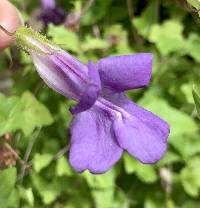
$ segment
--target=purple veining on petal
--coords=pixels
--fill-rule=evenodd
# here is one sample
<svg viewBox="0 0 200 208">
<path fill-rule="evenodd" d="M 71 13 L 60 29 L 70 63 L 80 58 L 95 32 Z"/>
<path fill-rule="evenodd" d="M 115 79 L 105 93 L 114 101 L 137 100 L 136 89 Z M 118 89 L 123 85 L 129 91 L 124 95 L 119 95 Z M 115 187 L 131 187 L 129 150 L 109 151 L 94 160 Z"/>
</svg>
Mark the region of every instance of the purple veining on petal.
<svg viewBox="0 0 200 208">
<path fill-rule="evenodd" d="M 72 124 L 71 129 L 72 136 L 71 140 L 70 157 L 70 162 L 73 168 L 79 172 L 81 172 L 87 169 L 94 173 L 102 173 L 109 169 L 121 156 L 121 149 L 125 149 L 133 156 L 144 163 L 154 163 L 162 157 L 166 150 L 167 146 L 166 142 L 169 134 L 169 127 L 167 123 L 151 113 L 141 108 L 141 112 L 145 111 L 145 117 L 142 119 L 139 118 L 126 108 L 124 109 L 120 102 L 119 105 L 113 103 L 100 97 L 91 109 L 76 115 Z M 115 145 L 114 151 L 109 148 L 109 142 L 115 143 Z M 107 161 L 106 154 L 108 158 L 114 158 L 111 163 Z M 86 128 L 90 125 L 90 129 Z M 148 123 L 149 120 L 153 123 Z M 119 150 L 117 152 L 115 148 Z"/>
<path fill-rule="evenodd" d="M 139 160 L 144 163 L 154 163 L 162 158 L 165 152 L 167 147 L 167 139 L 169 135 L 169 125 L 163 120 L 157 116 L 150 112 L 138 106 L 131 101 L 123 94 L 117 95 L 113 98 L 111 97 L 109 101 L 102 99 L 99 100 L 104 106 L 100 106 L 101 108 L 105 106 L 105 109 L 112 112 L 112 114 L 115 114 L 115 119 L 113 123 L 113 127 L 117 141 L 122 148 L 128 151 L 131 155 L 135 157 Z"/>
<path fill-rule="evenodd" d="M 155 115 L 151 112 L 147 110 L 140 107 L 133 102 L 123 93 L 115 93 L 117 94 L 108 95 L 110 96 L 105 99 L 109 100 L 112 103 L 122 108 L 130 114 L 137 117 L 139 119 L 147 125 L 151 127 L 152 128 L 157 129 L 158 133 L 159 133 L 158 136 L 162 137 L 162 134 L 168 135 L 169 133 L 169 124 L 159 117 Z M 164 138 L 165 143 L 167 138 L 167 135 L 166 138 Z"/>
<path fill-rule="evenodd" d="M 165 129 L 162 133 L 156 126 L 153 129 L 152 126 L 145 123 L 136 117 L 133 116 L 125 117 L 122 116 L 115 120 L 113 124 L 113 128 L 118 142 L 121 148 L 127 150 L 129 154 L 130 154 L 139 160 L 143 163 L 154 163 L 161 159 L 165 152 L 167 148 L 167 144 L 166 141 L 169 134 L 169 128 Z"/>
<path fill-rule="evenodd" d="M 66 73 L 68 74 L 69 69 L 72 73 L 73 73 L 83 82 L 87 83 L 88 80 L 87 75 L 87 71 L 88 73 L 87 67 L 72 56 L 66 52 L 64 51 L 60 51 L 56 57 L 56 58 L 63 66 L 63 68 L 67 70 Z"/>
<path fill-rule="evenodd" d="M 95 84 L 100 90 L 101 88 L 101 82 L 98 70 L 95 64 L 91 61 L 89 61 L 87 67 L 88 65 L 88 72 L 91 82 Z"/>
<path fill-rule="evenodd" d="M 67 97 L 70 97 L 75 99 L 77 97 L 75 92 L 71 86 L 69 84 L 68 79 L 65 75 L 63 71 L 53 64 L 46 59 L 44 59 L 44 57 L 33 54 L 32 56 L 34 64 L 38 73 L 48 86 L 57 92 Z"/>
<path fill-rule="evenodd" d="M 116 92 L 122 92 L 126 90 L 144 87 L 148 85 L 149 82 L 151 77 L 152 65 L 152 54 L 150 53 L 140 53 L 138 54 L 133 55 L 117 56 L 112 56 L 104 58 L 98 61 L 98 63 L 97 63 L 102 83 L 103 85 L 104 83 L 105 88 L 109 88 Z"/>
<path fill-rule="evenodd" d="M 101 87 L 101 83 L 98 71 L 95 65 L 90 61 L 88 63 L 88 71 L 89 81 L 86 88 L 81 97 L 78 103 L 75 107 L 71 107 L 70 110 L 70 111 L 72 114 L 76 114 L 86 110 L 93 106 L 93 105 L 97 99 L 100 93 Z"/>
<path fill-rule="evenodd" d="M 67 97 L 69 97 L 73 99 L 78 101 L 83 91 L 86 87 L 87 86 L 85 82 L 82 82 L 77 75 L 72 72 L 67 67 L 67 65 L 65 65 L 57 59 L 57 56 L 59 56 L 59 53 L 55 53 L 52 55 L 43 55 L 45 56 L 34 54 L 36 53 L 32 53 L 32 58 L 37 70 L 41 77 L 42 77 L 49 87 L 53 88 L 56 91 L 62 94 Z M 70 55 L 69 57 L 67 56 L 68 59 L 65 59 L 66 62 L 70 59 Z"/>
</svg>

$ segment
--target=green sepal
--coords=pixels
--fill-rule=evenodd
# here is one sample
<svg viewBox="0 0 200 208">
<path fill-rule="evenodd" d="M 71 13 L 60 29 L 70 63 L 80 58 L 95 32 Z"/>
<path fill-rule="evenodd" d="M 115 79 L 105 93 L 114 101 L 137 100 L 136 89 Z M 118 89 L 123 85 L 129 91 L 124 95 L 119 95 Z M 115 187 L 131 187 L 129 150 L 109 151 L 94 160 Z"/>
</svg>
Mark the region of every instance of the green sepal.
<svg viewBox="0 0 200 208">
<path fill-rule="evenodd" d="M 30 27 L 21 26 L 23 27 L 19 27 L 15 33 L 14 36 L 16 40 L 16 45 L 20 48 L 29 53 L 32 52 L 34 52 L 40 55 L 51 55 L 55 52 L 60 50 L 59 47 L 54 44 L 46 38 L 46 37 L 35 31 Z M 40 45 L 45 48 L 45 51 L 35 44 L 35 42 L 36 40 L 38 44 L 42 44 Z M 35 41 L 34 42 L 30 41 L 31 39 Z"/>
</svg>

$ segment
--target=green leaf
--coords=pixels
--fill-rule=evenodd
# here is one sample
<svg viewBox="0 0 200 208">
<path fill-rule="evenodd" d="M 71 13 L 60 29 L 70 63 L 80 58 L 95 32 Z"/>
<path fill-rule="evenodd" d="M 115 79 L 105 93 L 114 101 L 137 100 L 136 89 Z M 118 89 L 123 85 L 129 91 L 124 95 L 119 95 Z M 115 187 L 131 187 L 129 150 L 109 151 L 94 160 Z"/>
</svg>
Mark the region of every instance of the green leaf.
<svg viewBox="0 0 200 208">
<path fill-rule="evenodd" d="M 192 134 L 190 135 L 185 135 L 182 137 L 180 136 L 174 137 L 170 139 L 170 143 L 182 156 L 182 158 L 186 159 L 198 153 L 200 153 L 200 143 L 199 136 L 196 134 Z"/>
<path fill-rule="evenodd" d="M 36 153 L 34 156 L 33 161 L 33 166 L 36 172 L 40 172 L 43 168 L 47 167 L 50 163 L 52 161 L 53 155 L 47 153 L 43 154 Z"/>
<path fill-rule="evenodd" d="M 26 201 L 32 208 L 34 204 L 34 196 L 32 190 L 32 188 L 29 188 L 25 189 L 24 187 L 20 186 L 18 187 L 20 196 L 24 201 Z"/>
<path fill-rule="evenodd" d="M 140 105 L 149 110 L 168 122 L 170 126 L 170 137 L 182 137 L 186 134 L 193 134 L 197 132 L 198 128 L 197 124 L 195 122 L 190 116 L 183 112 L 169 105 L 166 100 L 162 99 L 162 98 L 157 96 L 155 92 L 151 90 L 146 93 L 145 94 L 143 98 L 139 100 L 139 105 Z"/>
<path fill-rule="evenodd" d="M 72 114 L 67 110 L 65 109 L 68 108 L 71 106 L 75 105 L 75 101 L 71 100 L 67 100 L 67 102 L 61 102 L 59 105 L 59 114 L 62 120 L 62 124 L 63 123 L 67 126 L 69 126 L 71 122 L 72 118 Z"/>
<path fill-rule="evenodd" d="M 9 198 L 7 207 L 10 208 L 19 208 L 20 206 L 20 199 L 18 191 L 16 188 L 14 188 L 11 193 Z"/>
<path fill-rule="evenodd" d="M 153 24 L 155 24 L 158 20 L 158 1 L 156 0 L 152 0 L 148 5 L 143 11 L 141 15 L 138 17 L 134 17 L 133 22 L 139 34 L 146 38 L 148 37 L 150 30 Z"/>
<path fill-rule="evenodd" d="M 64 156 L 63 156 L 57 160 L 56 167 L 56 175 L 59 176 L 64 176 L 64 175 L 68 176 L 72 175 L 72 171 L 68 163 L 68 162 Z"/>
<path fill-rule="evenodd" d="M 125 167 L 126 173 L 131 174 L 135 172 L 136 170 L 135 163 L 136 163 L 134 159 L 126 153 L 123 155 L 123 158 Z"/>
<path fill-rule="evenodd" d="M 157 25 L 152 26 L 150 33 L 149 40 L 154 43 L 155 43 L 162 55 L 167 55 L 172 52 L 179 50 L 180 51 L 184 49 L 185 49 L 185 44 L 186 44 L 182 34 L 183 30 L 183 25 L 182 25 L 178 22 L 174 20 L 167 20 L 169 21 L 165 21 L 162 25 Z"/>
<path fill-rule="evenodd" d="M 199 48 L 200 42 L 200 38 L 198 34 L 192 33 L 189 36 L 189 37 L 186 42 L 187 45 L 186 46 L 187 53 L 198 62 L 200 62 L 200 46 Z"/>
<path fill-rule="evenodd" d="M 187 2 L 197 9 L 200 9 L 200 4 L 199 0 L 187 0 Z"/>
<path fill-rule="evenodd" d="M 20 101 L 21 100 L 17 97 L 14 97 L 6 98 L 4 95 L 0 94 L 0 136 L 7 132 L 16 130 L 18 127 L 18 122 L 15 114 L 14 114 L 16 107 Z"/>
<path fill-rule="evenodd" d="M 198 85 L 194 85 L 193 87 L 192 94 L 193 92 L 193 97 L 194 99 L 197 112 L 199 118 L 200 120 L 200 89 Z"/>
<path fill-rule="evenodd" d="M 99 11 L 99 7 L 97 6 L 95 6 L 91 9 L 93 10 L 90 10 L 85 14 L 81 20 L 81 24 L 87 26 L 93 24 L 97 22 L 105 16 L 106 12 L 106 8 L 104 8 L 100 10 Z"/>
<path fill-rule="evenodd" d="M 41 198 L 43 202 L 43 203 L 47 205 L 52 203 L 61 193 L 63 189 L 63 186 L 68 186 L 67 181 L 63 181 L 63 180 L 60 181 L 56 178 L 55 178 L 51 181 L 49 181 L 44 178 L 37 175 L 33 172 L 32 171 L 31 177 L 32 183 L 34 187 L 38 193 Z"/>
<path fill-rule="evenodd" d="M 36 127 L 39 127 L 49 125 L 53 122 L 53 118 L 48 110 L 44 105 L 37 101 L 33 94 L 29 92 L 24 92 L 22 96 L 20 97 L 10 97 L 8 98 L 3 95 L 0 95 L 0 135 L 2 135 L 8 132 L 13 132 L 19 129 L 23 131 L 23 133 L 27 136 L 31 134 Z"/>
<path fill-rule="evenodd" d="M 196 201 L 192 200 L 188 199 L 188 200 L 184 202 L 182 207 L 180 208 L 199 208 L 200 201 L 194 200 Z"/>
<path fill-rule="evenodd" d="M 176 154 L 168 150 L 163 157 L 163 158 L 155 165 L 159 167 L 172 164 L 176 162 L 180 162 L 182 158 Z"/>
<path fill-rule="evenodd" d="M 56 26 L 50 25 L 48 31 L 48 35 L 52 37 L 52 39 L 55 43 L 55 44 L 59 45 L 63 48 L 67 50 L 70 50 L 74 52 L 79 52 L 80 50 L 80 46 L 79 39 L 77 34 L 69 30 L 63 26 Z"/>
<path fill-rule="evenodd" d="M 49 111 L 42 103 L 38 102 L 34 96 L 34 95 L 29 92 L 24 92 L 21 98 L 21 103 L 19 107 L 24 111 L 19 112 L 21 113 L 24 112 L 23 115 L 22 120 L 21 122 L 23 123 L 24 127 L 23 130 L 25 134 L 26 135 L 27 135 L 31 134 L 35 127 L 39 127 L 48 125 L 52 124 L 53 120 L 53 119 Z M 25 124 L 30 124 L 28 125 L 24 125 Z"/>
<path fill-rule="evenodd" d="M 185 96 L 188 103 L 193 104 L 194 100 L 193 102 L 192 89 L 193 83 L 186 83 L 182 85 L 181 88 L 181 89 Z"/>
<path fill-rule="evenodd" d="M 130 47 L 128 40 L 128 34 L 126 30 L 119 24 L 115 24 L 110 27 L 106 28 L 105 33 L 105 39 L 108 39 L 113 37 L 117 38 L 118 41 L 116 45 L 116 51 L 115 55 L 116 55 L 132 54 L 133 50 Z"/>
<path fill-rule="evenodd" d="M 16 179 L 16 169 L 14 168 L 8 168 L 10 169 L 2 170 L 0 172 L 0 204 L 1 208 L 7 208 L 9 201 L 9 199 L 14 188 Z"/>
<path fill-rule="evenodd" d="M 197 197 L 199 193 L 200 185 L 200 158 L 198 157 L 192 159 L 187 162 L 187 166 L 181 171 L 181 181 L 183 186 L 185 190 L 190 196 Z"/>
<path fill-rule="evenodd" d="M 167 199 L 166 204 L 166 208 L 176 208 L 177 207 L 171 199 Z"/>
<path fill-rule="evenodd" d="M 153 198 L 147 197 L 145 200 L 144 204 L 144 208 L 161 208 L 163 204 L 161 204 L 163 203 L 158 200 Z"/>
<path fill-rule="evenodd" d="M 107 13 L 110 3 L 111 5 L 112 0 L 108 0 L 104 1 L 100 0 L 96 0 L 94 4 L 91 7 L 83 16 L 81 19 L 81 24 L 85 26 L 91 25 L 97 22 L 103 18 L 104 18 L 106 13 Z"/>
<path fill-rule="evenodd" d="M 126 18 L 127 16 L 127 8 L 125 7 L 117 6 L 113 6 L 109 9 L 112 11 L 112 15 L 109 16 L 110 21 L 113 22 L 117 22 Z"/>
<path fill-rule="evenodd" d="M 142 182 L 149 183 L 154 183 L 157 179 L 157 175 L 153 165 L 151 165 L 143 164 L 133 158 L 126 153 L 125 153 L 123 157 L 124 161 L 125 169 L 128 174 L 135 173 Z"/>
<path fill-rule="evenodd" d="M 86 36 L 84 41 L 82 45 L 81 46 L 82 50 L 85 51 L 99 49 L 105 49 L 109 47 L 109 45 L 107 41 L 97 38 L 94 38 L 88 35 L 89 36 Z"/>
<path fill-rule="evenodd" d="M 89 172 L 87 171 L 82 174 L 82 175 L 86 180 L 89 186 L 93 188 L 99 188 L 101 189 L 110 188 L 114 186 L 115 174 L 114 170 L 112 169 L 107 172 L 101 175 L 93 175 Z"/>
<path fill-rule="evenodd" d="M 200 148 L 200 142 L 194 135 L 197 133 L 198 127 L 197 125 L 191 116 L 179 110 L 174 108 L 168 104 L 165 100 L 157 96 L 153 90 L 148 92 L 147 92 L 143 98 L 139 101 L 139 104 L 159 116 L 170 124 L 170 132 L 169 143 L 181 153 L 184 157 L 188 157 L 197 152 L 199 152 Z M 193 143 L 197 145 L 194 147 Z"/>
<path fill-rule="evenodd" d="M 112 207 L 114 199 L 114 190 L 110 188 L 111 189 L 98 190 L 94 190 L 92 191 L 92 195 L 95 201 L 96 206 L 94 207 L 101 208 L 105 208 Z"/>
<path fill-rule="evenodd" d="M 94 197 L 95 203 L 96 204 L 98 208 L 104 208 L 111 207 L 113 199 L 114 190 L 115 180 L 115 174 L 114 169 L 112 169 L 107 172 L 103 174 L 99 175 L 93 175 L 88 171 L 84 172 L 82 175 L 86 180 L 89 186 L 92 190 L 92 196 Z"/>
</svg>

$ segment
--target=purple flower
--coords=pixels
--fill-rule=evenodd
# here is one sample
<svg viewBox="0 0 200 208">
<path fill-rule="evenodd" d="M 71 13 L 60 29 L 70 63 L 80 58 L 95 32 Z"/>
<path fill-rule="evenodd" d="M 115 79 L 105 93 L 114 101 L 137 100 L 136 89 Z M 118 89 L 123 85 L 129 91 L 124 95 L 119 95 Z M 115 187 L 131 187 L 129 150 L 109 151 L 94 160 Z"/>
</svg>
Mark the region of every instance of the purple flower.
<svg viewBox="0 0 200 208">
<path fill-rule="evenodd" d="M 141 53 L 133 55 L 118 56 L 108 57 L 101 59 L 95 64 L 90 61 L 85 65 L 63 50 L 49 42 L 41 36 L 22 28 L 16 34 L 16 39 L 24 39 L 23 44 L 27 44 L 25 48 L 31 54 L 35 67 L 42 78 L 51 88 L 65 96 L 75 100 L 79 103 L 70 110 L 74 117 L 70 128 L 71 134 L 71 141 L 69 159 L 71 166 L 80 173 L 87 169 L 91 172 L 96 174 L 105 172 L 109 169 L 121 158 L 124 149 L 131 155 L 143 163 L 154 163 L 161 159 L 167 148 L 167 138 L 169 134 L 169 125 L 164 121 L 152 113 L 138 106 L 126 97 L 125 92 L 127 90 L 139 88 L 147 86 L 151 78 L 152 60 L 152 54 L 148 53 Z"/>
<path fill-rule="evenodd" d="M 40 16 L 39 14 L 39 19 L 42 20 L 45 26 L 46 28 L 50 22 L 56 25 L 63 23 L 65 20 L 66 15 L 64 10 L 61 8 L 56 6 L 55 0 L 41 0 L 42 6 L 42 10 Z"/>
</svg>

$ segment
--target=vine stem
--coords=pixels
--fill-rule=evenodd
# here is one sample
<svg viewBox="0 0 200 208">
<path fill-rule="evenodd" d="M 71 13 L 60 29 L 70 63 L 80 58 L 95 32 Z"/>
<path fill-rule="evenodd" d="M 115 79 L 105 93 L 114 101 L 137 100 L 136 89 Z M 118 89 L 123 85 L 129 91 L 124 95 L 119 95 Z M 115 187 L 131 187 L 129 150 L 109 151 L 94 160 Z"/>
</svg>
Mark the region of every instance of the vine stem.
<svg viewBox="0 0 200 208">
<path fill-rule="evenodd" d="M 69 144 L 68 146 L 64 146 L 63 148 L 59 150 L 59 152 L 55 154 L 52 160 L 57 160 L 63 156 L 68 150 L 69 152 Z"/>
<path fill-rule="evenodd" d="M 39 134 L 41 130 L 41 126 L 33 135 L 27 147 L 23 160 L 27 163 L 28 163 L 28 160 L 31 152 L 36 140 L 37 139 Z M 17 181 L 20 181 L 21 184 L 23 180 L 23 178 L 25 175 L 26 168 L 22 166 L 21 171 L 18 177 L 17 176 Z"/>
<path fill-rule="evenodd" d="M 141 47 L 143 45 L 143 41 L 141 37 L 138 35 L 137 30 L 132 22 L 132 21 L 134 17 L 134 12 L 133 5 L 131 0 L 126 0 L 127 7 L 129 18 L 130 24 L 131 22 L 131 27 L 133 38 L 138 46 Z"/>
<path fill-rule="evenodd" d="M 84 6 L 82 9 L 81 14 L 81 16 L 85 15 L 85 14 L 88 10 L 93 4 L 95 1 L 96 0 L 89 0 Z"/>
</svg>

